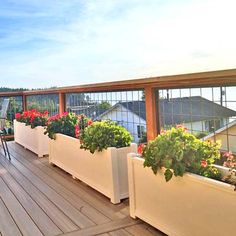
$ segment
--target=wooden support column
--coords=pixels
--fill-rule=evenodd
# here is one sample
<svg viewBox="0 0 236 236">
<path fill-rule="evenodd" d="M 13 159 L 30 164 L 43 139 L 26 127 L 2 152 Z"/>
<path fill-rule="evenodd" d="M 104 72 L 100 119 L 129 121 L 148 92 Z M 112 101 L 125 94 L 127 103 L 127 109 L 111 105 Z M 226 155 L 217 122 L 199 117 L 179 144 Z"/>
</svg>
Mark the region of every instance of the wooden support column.
<svg viewBox="0 0 236 236">
<path fill-rule="evenodd" d="M 27 109 L 27 96 L 23 94 L 22 97 L 22 101 L 23 111 L 26 111 Z"/>
<path fill-rule="evenodd" d="M 59 114 L 61 115 L 65 112 L 66 104 L 65 97 L 65 93 L 59 93 Z"/>
<path fill-rule="evenodd" d="M 157 102 L 158 100 L 155 88 L 149 87 L 145 87 L 145 93 L 146 111 L 146 116 L 147 134 L 147 141 L 155 139 L 158 133 L 159 127 L 158 123 L 159 121 L 158 116 L 157 118 L 158 112 L 158 106 Z"/>
</svg>

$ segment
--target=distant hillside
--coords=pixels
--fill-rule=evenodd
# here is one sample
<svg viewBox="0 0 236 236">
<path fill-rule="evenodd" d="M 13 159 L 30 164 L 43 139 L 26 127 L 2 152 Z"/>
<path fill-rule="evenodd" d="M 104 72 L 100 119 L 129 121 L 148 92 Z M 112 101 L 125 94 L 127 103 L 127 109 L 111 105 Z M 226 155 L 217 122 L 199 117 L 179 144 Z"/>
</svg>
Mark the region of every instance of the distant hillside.
<svg viewBox="0 0 236 236">
<path fill-rule="evenodd" d="M 16 88 L 18 89 L 5 87 L 0 87 L 0 92 L 9 92 L 24 91 L 28 89 L 25 88 Z"/>
<path fill-rule="evenodd" d="M 39 90 L 50 89 L 54 89 L 58 87 L 54 86 L 53 87 L 47 88 L 37 88 L 33 89 L 21 88 L 12 88 L 4 87 L 0 87 L 0 92 L 15 92 L 20 91 L 35 90 Z"/>
</svg>

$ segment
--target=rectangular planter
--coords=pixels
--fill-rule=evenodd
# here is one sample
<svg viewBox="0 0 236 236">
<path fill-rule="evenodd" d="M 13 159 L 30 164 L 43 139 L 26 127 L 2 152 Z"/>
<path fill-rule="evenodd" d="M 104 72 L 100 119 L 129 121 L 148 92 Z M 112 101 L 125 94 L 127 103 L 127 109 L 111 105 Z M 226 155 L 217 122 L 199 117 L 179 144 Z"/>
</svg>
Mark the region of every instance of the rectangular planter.
<svg viewBox="0 0 236 236">
<path fill-rule="evenodd" d="M 111 199 L 111 202 L 115 204 L 120 202 L 120 200 L 128 197 L 128 184 L 127 161 L 127 154 L 130 152 L 137 152 L 137 145 L 132 143 L 130 147 L 120 148 L 119 149 L 112 147 L 107 149 L 101 152 L 96 152 L 92 154 L 87 150 L 80 149 L 80 142 L 78 139 L 74 138 L 61 134 L 56 134 L 56 140 L 50 140 L 49 157 L 49 162 L 54 164 L 58 166 L 64 170 L 69 173 L 74 177 L 82 181 Z"/>
<path fill-rule="evenodd" d="M 236 193 L 233 186 L 225 183 L 189 173 L 185 174 L 184 177 L 173 177 L 167 184 L 162 173 L 154 174 L 150 168 L 143 168 L 144 159 L 139 158 L 134 154 L 128 154 L 128 161 L 129 190 L 130 194 L 130 214 L 133 218 L 138 217 L 162 231 L 168 235 L 175 236 L 208 236 L 212 235 L 217 236 L 235 235 L 236 203 Z"/>
<path fill-rule="evenodd" d="M 49 139 L 47 135 L 44 135 L 45 130 L 43 126 L 39 126 L 33 129 L 29 126 L 26 126 L 25 123 L 17 122 L 19 121 L 14 120 L 14 138 L 15 142 L 21 145 L 31 151 L 35 153 L 40 157 L 42 157 L 49 154 Z"/>
</svg>

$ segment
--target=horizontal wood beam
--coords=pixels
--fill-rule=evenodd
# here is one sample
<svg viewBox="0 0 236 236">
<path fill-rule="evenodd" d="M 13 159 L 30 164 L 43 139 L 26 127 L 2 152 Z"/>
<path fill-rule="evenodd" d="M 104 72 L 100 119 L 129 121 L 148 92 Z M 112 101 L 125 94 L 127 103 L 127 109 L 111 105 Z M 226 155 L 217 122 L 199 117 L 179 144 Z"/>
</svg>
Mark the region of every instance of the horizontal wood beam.
<svg viewBox="0 0 236 236">
<path fill-rule="evenodd" d="M 163 76 L 144 78 L 140 79 L 128 80 L 112 82 L 103 83 L 91 84 L 76 86 L 61 87 L 53 89 L 37 90 L 33 90 L 17 92 L 8 92 L 0 93 L 0 97 L 5 96 L 32 95 L 52 94 L 61 93 L 89 92 L 119 91 L 124 90 L 133 90 L 144 89 L 145 87 L 162 88 L 179 88 L 183 87 L 212 86 L 217 86 L 236 85 L 236 69 L 232 69 L 230 70 L 226 70 L 206 72 L 195 73 Z"/>
</svg>

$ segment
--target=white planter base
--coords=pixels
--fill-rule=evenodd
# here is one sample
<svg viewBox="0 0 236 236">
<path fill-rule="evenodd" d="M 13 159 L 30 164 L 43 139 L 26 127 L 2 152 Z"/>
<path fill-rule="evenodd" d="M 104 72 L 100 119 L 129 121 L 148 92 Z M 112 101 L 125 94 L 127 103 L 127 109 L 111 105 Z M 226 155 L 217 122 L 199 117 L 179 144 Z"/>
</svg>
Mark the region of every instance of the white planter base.
<svg viewBox="0 0 236 236">
<path fill-rule="evenodd" d="M 48 136 L 44 135 L 45 129 L 41 126 L 39 126 L 33 129 L 29 126 L 27 126 L 23 123 L 14 120 L 14 138 L 15 142 L 21 145 L 25 148 L 33 152 L 39 156 L 37 157 L 42 157 L 49 154 L 49 140 Z"/>
<path fill-rule="evenodd" d="M 236 203 L 236 193 L 231 185 L 207 178 L 192 174 L 185 174 L 184 177 L 175 177 L 166 183 L 163 174 L 154 175 L 151 169 L 143 167 L 143 159 L 135 157 L 135 154 L 130 154 L 128 158 L 129 189 L 130 193 L 130 215 L 135 218 L 136 217 L 140 218 L 162 231 L 168 235 L 175 236 L 220 236 L 235 235 Z"/>
<path fill-rule="evenodd" d="M 128 197 L 128 185 L 127 162 L 127 154 L 130 152 L 137 151 L 137 145 L 133 143 L 130 147 L 120 148 L 108 148 L 107 150 L 100 152 L 95 152 L 95 154 L 91 154 L 87 149 L 87 151 L 80 149 L 80 140 L 61 134 L 56 134 L 56 140 L 50 140 L 49 162 L 54 164 L 58 166 L 64 170 L 69 173 L 74 177 L 82 181 L 111 199 L 111 202 L 115 204 L 120 202 L 120 200 Z"/>
</svg>

